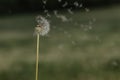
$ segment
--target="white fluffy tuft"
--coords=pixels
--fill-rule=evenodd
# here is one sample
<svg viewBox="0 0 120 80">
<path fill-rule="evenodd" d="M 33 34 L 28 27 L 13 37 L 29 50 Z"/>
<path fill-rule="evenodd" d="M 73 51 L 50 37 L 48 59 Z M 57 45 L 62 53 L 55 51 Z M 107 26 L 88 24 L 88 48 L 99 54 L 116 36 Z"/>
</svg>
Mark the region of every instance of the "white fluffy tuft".
<svg viewBox="0 0 120 80">
<path fill-rule="evenodd" d="M 37 16 L 36 19 L 37 22 L 41 29 L 39 32 L 39 34 L 43 36 L 47 34 L 50 30 L 50 25 L 48 21 L 48 20 L 41 16 Z M 37 33 L 38 33 L 38 32 L 37 31 Z"/>
</svg>

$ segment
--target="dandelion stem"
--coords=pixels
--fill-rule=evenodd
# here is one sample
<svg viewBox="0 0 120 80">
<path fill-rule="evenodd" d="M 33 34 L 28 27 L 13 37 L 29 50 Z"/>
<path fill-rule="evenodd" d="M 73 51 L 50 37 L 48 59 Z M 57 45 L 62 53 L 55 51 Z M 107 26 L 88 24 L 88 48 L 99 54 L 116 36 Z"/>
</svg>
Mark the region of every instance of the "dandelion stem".
<svg viewBox="0 0 120 80">
<path fill-rule="evenodd" d="M 39 40 L 40 36 L 41 35 L 37 34 L 37 48 L 36 61 L 36 80 L 38 80 L 38 73 L 39 61 Z"/>
</svg>

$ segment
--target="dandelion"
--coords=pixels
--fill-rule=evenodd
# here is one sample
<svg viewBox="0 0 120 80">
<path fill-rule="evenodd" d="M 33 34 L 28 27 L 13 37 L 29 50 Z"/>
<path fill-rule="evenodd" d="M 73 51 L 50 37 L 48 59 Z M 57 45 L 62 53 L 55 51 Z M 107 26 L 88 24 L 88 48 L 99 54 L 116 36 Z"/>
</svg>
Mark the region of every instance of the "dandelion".
<svg viewBox="0 0 120 80">
<path fill-rule="evenodd" d="M 35 29 L 35 33 L 38 34 L 42 35 L 42 36 L 46 35 L 49 31 L 50 29 L 50 25 L 48 21 L 48 20 L 41 16 L 37 16 L 36 19 L 36 20 L 38 24 L 36 28 Z"/>
<path fill-rule="evenodd" d="M 36 75 L 35 80 L 38 80 L 38 71 L 39 57 L 39 44 L 40 34 L 42 36 L 46 35 L 49 31 L 50 29 L 50 25 L 48 21 L 43 17 L 41 16 L 37 16 L 36 19 L 38 24 L 36 28 L 35 26 L 35 32 L 37 35 L 37 47 L 36 51 L 37 49 L 36 53 L 37 51 L 36 58 Z"/>
</svg>

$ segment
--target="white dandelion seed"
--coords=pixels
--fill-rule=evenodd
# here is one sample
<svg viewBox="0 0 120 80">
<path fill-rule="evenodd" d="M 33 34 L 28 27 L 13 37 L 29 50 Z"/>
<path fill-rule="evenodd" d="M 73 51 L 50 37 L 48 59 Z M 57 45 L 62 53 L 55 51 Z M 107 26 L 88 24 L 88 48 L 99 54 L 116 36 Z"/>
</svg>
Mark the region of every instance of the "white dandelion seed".
<svg viewBox="0 0 120 80">
<path fill-rule="evenodd" d="M 47 34 L 50 30 L 50 25 L 48 21 L 48 20 L 41 16 L 37 16 L 36 19 L 36 20 L 38 24 L 36 28 L 35 29 L 35 33 L 38 34 L 42 35 L 43 36 Z"/>
<path fill-rule="evenodd" d="M 62 6 L 62 7 L 66 7 L 68 4 L 68 2 L 65 2 Z"/>
<path fill-rule="evenodd" d="M 82 2 L 79 6 L 80 8 L 84 6 L 83 5 Z"/>
<path fill-rule="evenodd" d="M 48 13 L 48 10 L 46 9 L 45 8 L 44 13 Z"/>
<path fill-rule="evenodd" d="M 56 17 L 62 20 L 62 22 L 68 22 L 69 21 L 67 17 L 63 15 L 57 15 Z"/>
<path fill-rule="evenodd" d="M 47 0 L 42 0 L 44 5 L 45 4 L 47 3 Z"/>
<path fill-rule="evenodd" d="M 58 11 L 56 10 L 53 11 L 55 16 L 59 15 L 58 14 Z"/>
<path fill-rule="evenodd" d="M 86 13 L 87 12 L 90 12 L 90 9 L 89 8 L 85 8 Z"/>
<path fill-rule="evenodd" d="M 63 0 L 58 0 L 58 2 L 61 2 Z"/>
<path fill-rule="evenodd" d="M 61 15 L 57 13 L 59 12 L 56 10 L 54 10 L 54 16 L 55 14 L 56 18 L 61 19 L 62 22 L 66 22 L 70 21 L 65 15 Z"/>
<path fill-rule="evenodd" d="M 78 7 L 79 5 L 79 4 L 76 0 L 74 3 L 74 6 Z"/>
<path fill-rule="evenodd" d="M 74 14 L 71 7 L 70 9 L 69 7 L 68 11 L 70 14 Z"/>
<path fill-rule="evenodd" d="M 46 17 L 50 17 L 52 16 L 48 13 L 47 12 Z"/>
</svg>

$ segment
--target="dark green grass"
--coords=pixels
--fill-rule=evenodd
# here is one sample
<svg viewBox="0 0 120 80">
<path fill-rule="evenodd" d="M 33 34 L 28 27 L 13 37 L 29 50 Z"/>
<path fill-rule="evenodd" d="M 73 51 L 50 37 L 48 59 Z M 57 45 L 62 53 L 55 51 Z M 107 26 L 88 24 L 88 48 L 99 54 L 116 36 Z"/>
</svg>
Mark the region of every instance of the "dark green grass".
<svg viewBox="0 0 120 80">
<path fill-rule="evenodd" d="M 99 67 L 99 69 L 95 70 L 96 69 L 91 69 L 87 70 L 78 62 L 73 62 L 65 61 L 67 62 L 57 63 L 39 63 L 39 80 L 49 80 L 47 79 L 52 80 L 57 80 L 55 79 L 59 80 L 63 79 L 64 80 L 107 80 L 105 79 L 119 80 L 119 75 L 120 71 L 119 73 L 118 71 L 108 68 L 112 66 L 104 66 L 108 69 L 106 69 L 103 67 Z M 20 62 L 16 62 L 18 63 L 15 63 L 10 67 L 11 69 L 7 71 L 1 71 L 0 78 L 4 80 L 22 80 L 20 79 L 24 80 L 28 79 L 30 80 L 34 80 L 35 76 L 35 64 Z M 120 70 L 120 67 L 119 68 Z"/>
</svg>

